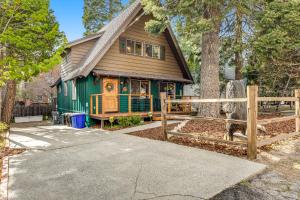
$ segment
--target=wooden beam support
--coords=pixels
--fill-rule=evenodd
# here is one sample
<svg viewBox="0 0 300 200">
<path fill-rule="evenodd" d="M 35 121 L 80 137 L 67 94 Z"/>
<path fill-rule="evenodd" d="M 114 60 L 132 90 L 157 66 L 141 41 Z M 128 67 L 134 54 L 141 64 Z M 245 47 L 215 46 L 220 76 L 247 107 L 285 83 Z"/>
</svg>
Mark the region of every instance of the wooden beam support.
<svg viewBox="0 0 300 200">
<path fill-rule="evenodd" d="M 257 103 L 258 91 L 258 86 L 254 85 L 252 86 L 248 86 L 247 89 L 247 135 L 248 139 L 247 150 L 247 155 L 248 159 L 256 159 L 257 157 L 257 121 L 258 107 Z"/>
<path fill-rule="evenodd" d="M 131 94 L 129 94 L 128 99 L 128 113 L 132 114 L 130 113 L 132 113 L 132 105 L 131 98 L 132 98 Z"/>
<path fill-rule="evenodd" d="M 150 113 L 151 111 L 153 115 L 153 95 L 150 95 Z"/>
<path fill-rule="evenodd" d="M 295 114 L 296 118 L 295 121 L 296 126 L 295 129 L 296 127 L 296 132 L 300 132 L 300 90 L 298 89 L 296 90 L 295 91 L 295 97 L 297 100 L 295 102 Z"/>
<path fill-rule="evenodd" d="M 99 97 L 97 94 L 96 99 L 96 115 L 100 114 L 99 113 Z"/>
<path fill-rule="evenodd" d="M 294 97 L 259 97 L 258 96 L 257 101 L 265 101 L 263 102 L 270 101 L 280 101 L 278 102 L 285 101 L 295 101 L 298 99 Z"/>
<path fill-rule="evenodd" d="M 90 96 L 90 114 L 93 114 L 93 96 Z"/>
<path fill-rule="evenodd" d="M 167 113 L 167 107 L 166 102 L 167 96 L 165 92 L 161 92 L 160 94 L 161 106 L 161 115 L 162 125 L 162 129 L 164 137 L 164 140 L 167 140 L 167 115 L 166 117 Z"/>
</svg>

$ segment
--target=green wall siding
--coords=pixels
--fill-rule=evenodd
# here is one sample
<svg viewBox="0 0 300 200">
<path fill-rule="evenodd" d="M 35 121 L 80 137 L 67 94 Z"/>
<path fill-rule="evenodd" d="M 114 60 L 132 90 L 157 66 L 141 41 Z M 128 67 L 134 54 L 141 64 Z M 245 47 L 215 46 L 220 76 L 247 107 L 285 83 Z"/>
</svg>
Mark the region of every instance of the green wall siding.
<svg viewBox="0 0 300 200">
<path fill-rule="evenodd" d="M 97 78 L 91 75 L 87 76 L 89 77 L 79 79 L 79 77 L 76 81 L 76 87 L 77 93 L 76 100 L 72 100 L 72 81 L 67 81 L 68 90 L 68 94 L 66 97 L 64 94 L 64 89 L 62 81 L 56 88 L 61 88 L 58 94 L 58 111 L 61 113 L 72 112 L 76 112 L 85 113 L 87 116 L 87 124 L 89 125 L 95 122 L 89 118 L 90 104 L 90 95 L 95 94 L 101 94 L 103 89 L 103 78 Z M 160 111 L 160 88 L 160 81 L 156 80 L 151 80 L 151 93 L 153 96 L 153 107 L 154 111 Z M 150 110 L 150 101 L 146 99 L 132 99 L 132 110 L 138 112 L 147 112 L 147 110 Z M 130 79 L 125 77 L 120 77 L 119 92 L 121 94 L 129 94 L 130 90 Z M 120 95 L 120 103 L 119 105 L 121 113 L 128 113 L 128 96 L 124 96 Z M 182 95 L 183 89 L 183 83 L 176 82 L 176 95 Z M 102 100 L 103 99 L 99 98 L 99 113 L 101 113 L 102 106 Z M 95 102 L 97 98 L 93 97 L 93 102 Z M 93 112 L 96 113 L 94 105 Z"/>
<path fill-rule="evenodd" d="M 93 122 L 88 117 L 89 113 L 90 103 L 90 95 L 93 94 L 99 94 L 102 92 L 101 89 L 101 80 L 96 78 L 91 75 L 87 76 L 89 77 L 78 79 L 76 81 L 76 100 L 72 100 L 72 81 L 67 81 L 67 86 L 68 94 L 66 97 L 64 94 L 64 89 L 62 81 L 57 87 L 61 88 L 60 93 L 58 93 L 58 111 L 61 113 L 74 112 L 85 113 L 87 116 L 87 120 L 88 125 Z"/>
</svg>

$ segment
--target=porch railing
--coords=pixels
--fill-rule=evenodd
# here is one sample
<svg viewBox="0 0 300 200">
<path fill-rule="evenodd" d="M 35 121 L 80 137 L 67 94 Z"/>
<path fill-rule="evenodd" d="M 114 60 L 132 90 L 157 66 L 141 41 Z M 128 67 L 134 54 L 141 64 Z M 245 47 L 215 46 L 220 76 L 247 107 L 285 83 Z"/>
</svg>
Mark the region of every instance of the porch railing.
<svg viewBox="0 0 300 200">
<path fill-rule="evenodd" d="M 98 94 L 94 94 L 90 96 L 90 114 L 96 115 L 110 113 L 140 113 L 153 112 L 153 95 L 149 95 L 121 94 L 116 95 Z M 107 110 L 107 105 L 104 104 L 105 100 L 110 101 L 115 101 L 116 106 L 116 110 L 112 111 L 111 110 Z M 109 102 L 110 104 L 113 102 Z M 108 104 L 108 102 L 105 103 Z"/>
</svg>

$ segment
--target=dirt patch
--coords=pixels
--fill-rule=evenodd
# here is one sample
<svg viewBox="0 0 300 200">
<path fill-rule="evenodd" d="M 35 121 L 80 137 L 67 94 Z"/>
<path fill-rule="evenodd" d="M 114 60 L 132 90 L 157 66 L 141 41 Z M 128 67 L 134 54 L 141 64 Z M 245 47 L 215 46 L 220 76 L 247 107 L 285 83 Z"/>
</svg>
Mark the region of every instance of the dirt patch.
<svg viewBox="0 0 300 200">
<path fill-rule="evenodd" d="M 175 136 L 177 137 L 170 137 L 168 141 L 174 143 L 182 145 L 187 146 L 213 151 L 226 154 L 231 155 L 242 157 L 246 156 L 247 151 L 246 149 L 239 146 L 230 145 L 219 143 L 208 141 L 197 139 L 186 137 L 179 137 Z M 163 133 L 161 127 L 157 127 L 159 128 L 154 128 L 142 131 L 138 131 L 129 134 L 132 135 L 147 138 L 157 140 L 163 140 Z M 173 130 L 178 124 L 167 125 L 167 130 Z"/>
<path fill-rule="evenodd" d="M 223 138 L 226 133 L 226 122 L 219 122 L 211 120 L 199 119 L 195 119 L 197 120 L 192 120 L 187 123 L 182 129 L 181 132 L 186 133 L 196 133 L 200 136 L 211 137 L 219 139 L 223 139 Z M 271 123 L 264 126 L 266 128 L 266 132 L 260 131 L 258 131 L 258 140 L 264 140 L 278 135 L 284 133 L 288 133 L 295 132 L 295 120 L 287 120 L 289 121 L 277 122 Z M 276 117 L 280 117 L 280 115 L 263 115 L 258 117 L 260 118 L 258 119 L 267 119 Z"/>
</svg>

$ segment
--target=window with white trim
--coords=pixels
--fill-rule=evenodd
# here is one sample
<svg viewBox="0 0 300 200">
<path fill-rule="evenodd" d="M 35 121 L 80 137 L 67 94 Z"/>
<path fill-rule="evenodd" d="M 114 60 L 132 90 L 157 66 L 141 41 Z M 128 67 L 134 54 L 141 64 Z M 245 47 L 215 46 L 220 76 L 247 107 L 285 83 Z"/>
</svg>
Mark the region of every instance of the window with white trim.
<svg viewBox="0 0 300 200">
<path fill-rule="evenodd" d="M 72 80 L 72 100 L 76 100 L 77 93 L 76 86 L 76 80 Z"/>
<path fill-rule="evenodd" d="M 64 90 L 64 96 L 68 96 L 68 89 L 67 82 L 63 82 Z"/>
</svg>

